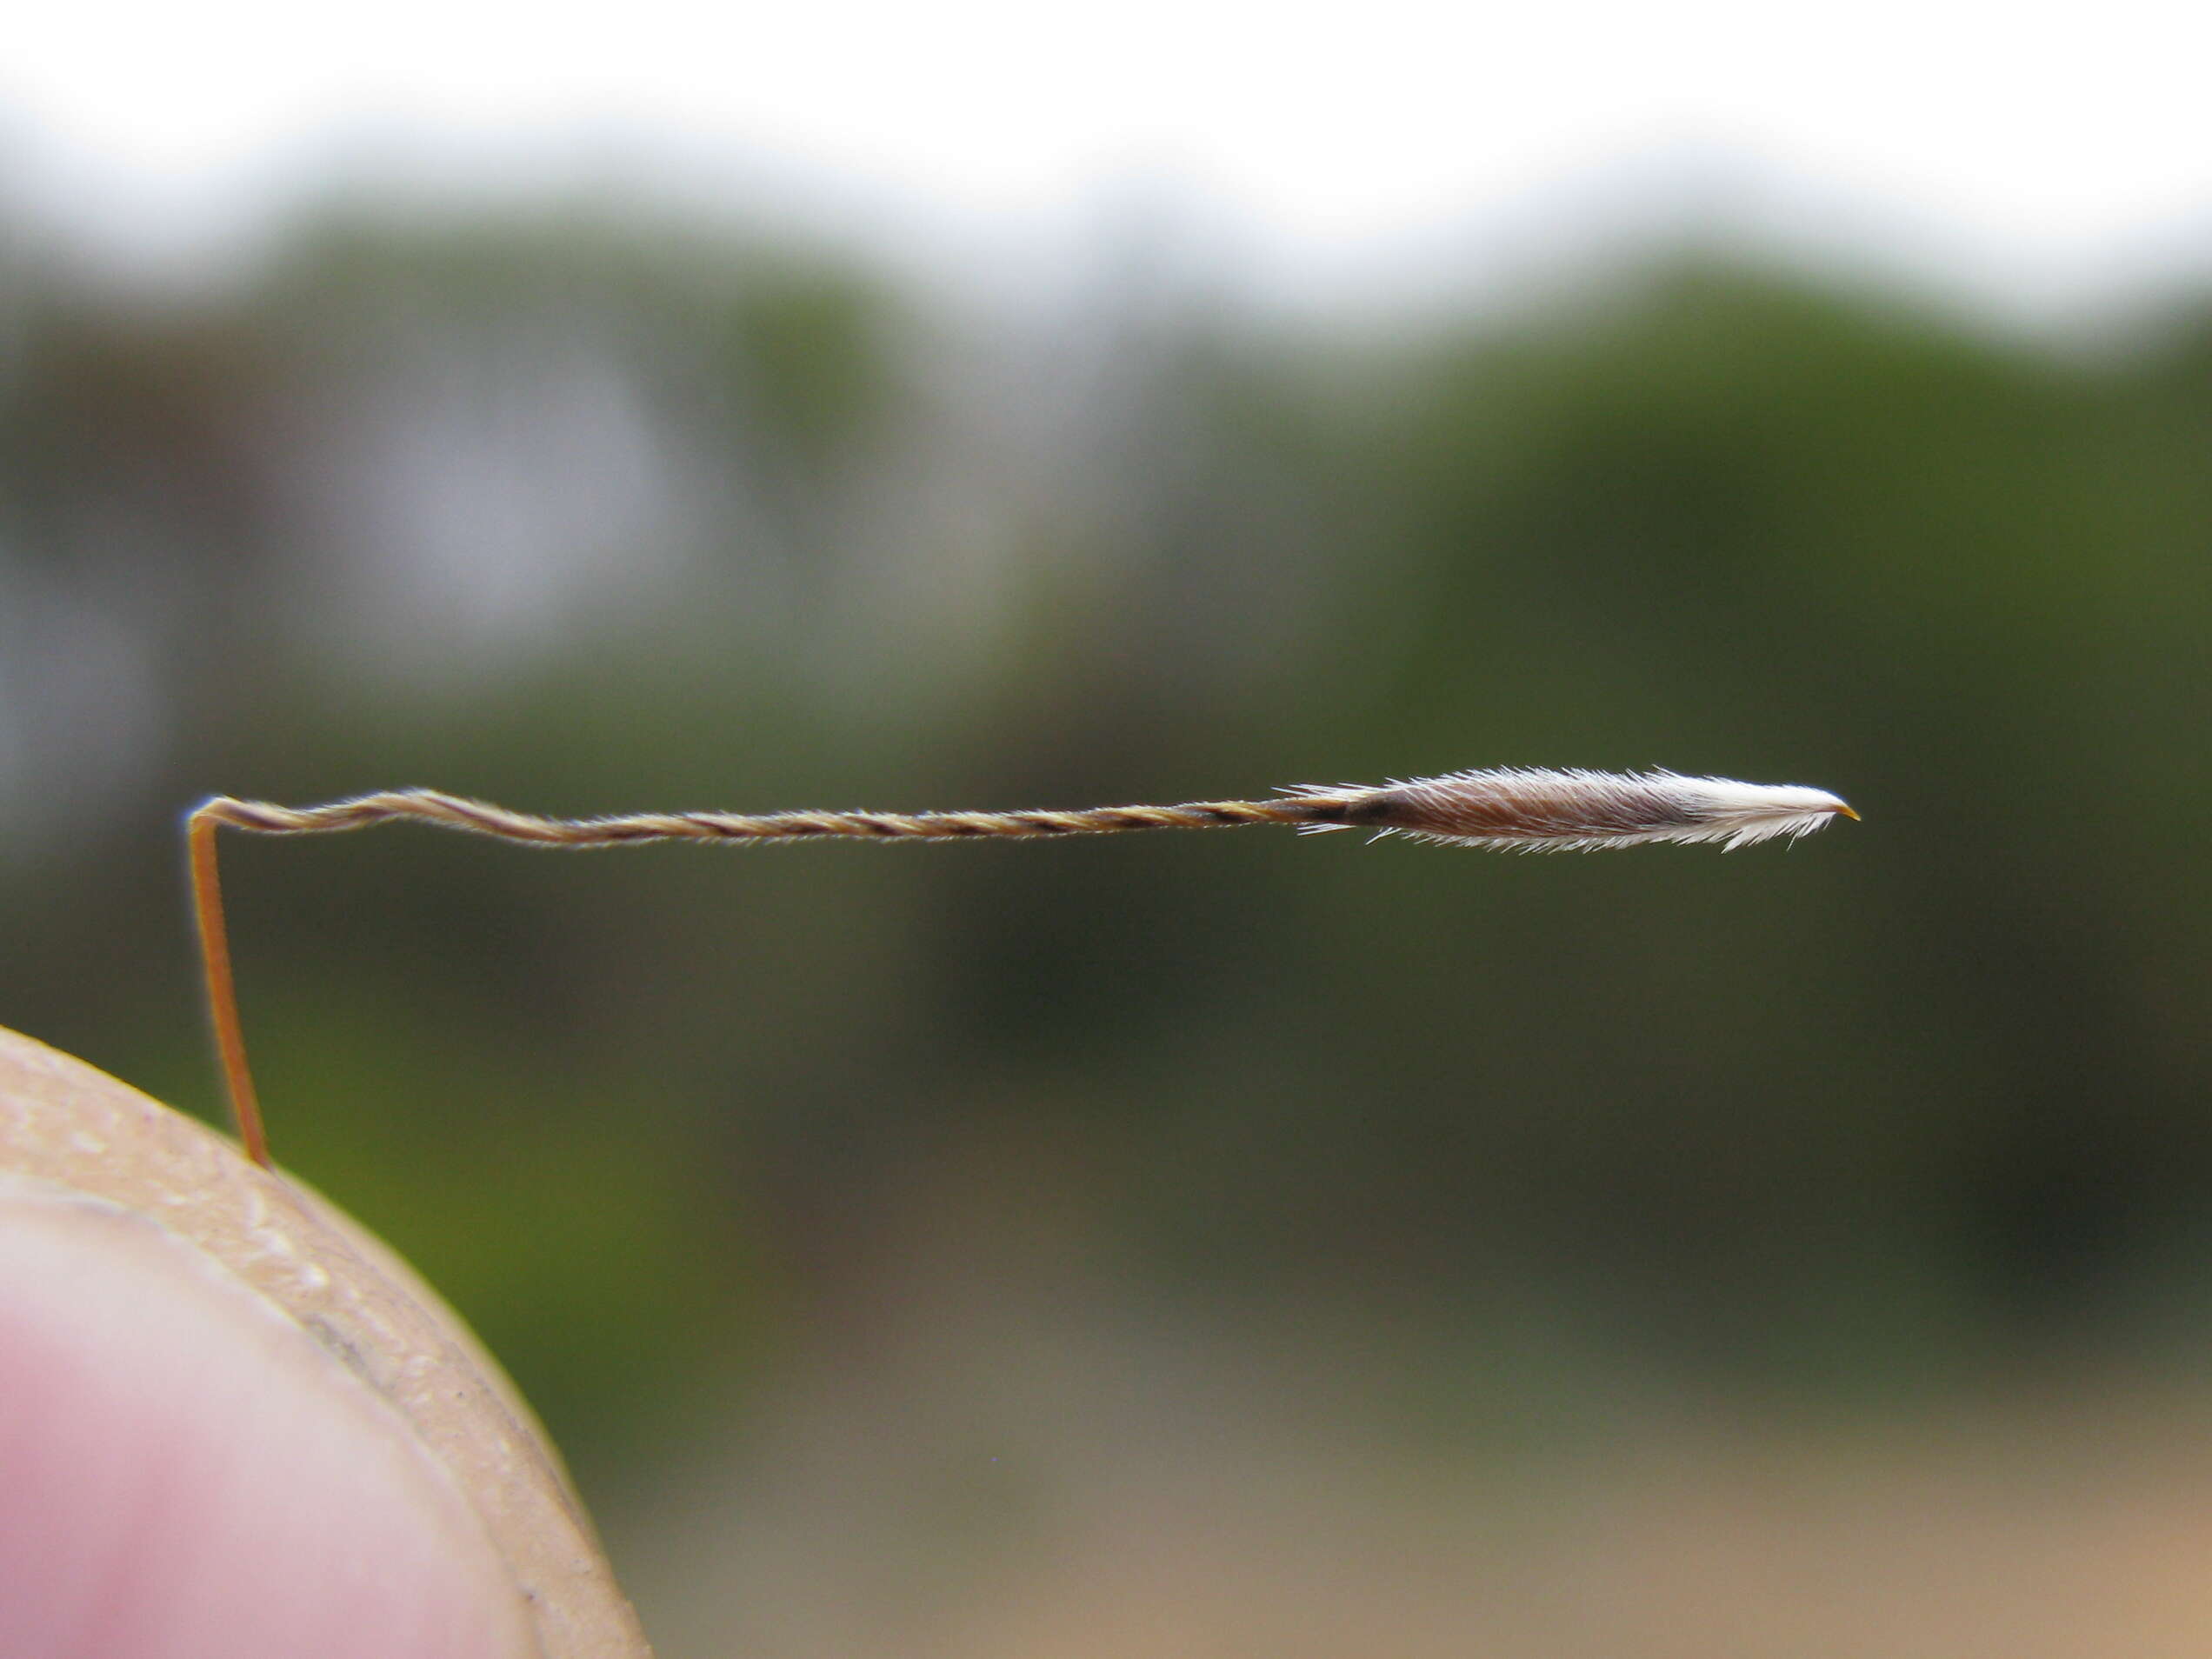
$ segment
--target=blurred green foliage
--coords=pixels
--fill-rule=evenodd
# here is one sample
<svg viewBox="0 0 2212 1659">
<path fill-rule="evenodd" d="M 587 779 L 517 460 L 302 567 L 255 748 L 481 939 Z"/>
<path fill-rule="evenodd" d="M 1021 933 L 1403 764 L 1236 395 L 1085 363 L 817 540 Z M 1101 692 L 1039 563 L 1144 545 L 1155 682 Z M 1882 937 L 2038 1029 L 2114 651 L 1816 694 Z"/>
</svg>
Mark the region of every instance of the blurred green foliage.
<svg viewBox="0 0 2212 1659">
<path fill-rule="evenodd" d="M 178 815 L 211 791 L 302 802 L 419 782 L 563 814 L 656 806 L 923 808 L 1162 800 L 1496 763 L 1668 767 L 1836 788 L 1867 816 L 1795 850 L 1523 860 L 1251 834 L 1043 846 L 541 856 L 426 833 L 226 847 L 245 1005 L 280 1156 L 394 1240 L 482 1327 L 590 1475 L 659 1442 L 671 1414 L 736 1395 L 795 1329 L 863 1326 L 951 1179 L 1048 1188 L 1088 1242 L 1167 1298 L 1294 1298 L 1399 1309 L 1436 1336 L 1413 1408 L 1583 1330 L 1656 1369 L 1801 1397 L 1916 1387 L 2077 1350 L 2195 1356 L 2212 1333 L 2205 636 L 2212 604 L 2212 323 L 2181 309 L 2114 343 L 2032 339 L 1902 295 L 1687 256 L 1393 337 L 1243 315 L 1225 302 L 1133 289 L 1013 316 L 916 292 L 830 256 L 582 212 L 447 223 L 332 216 L 224 289 L 148 298 L 49 250 L 17 259 L 0 289 L 0 1017 L 197 1110 L 214 1109 L 181 899 Z"/>
</svg>

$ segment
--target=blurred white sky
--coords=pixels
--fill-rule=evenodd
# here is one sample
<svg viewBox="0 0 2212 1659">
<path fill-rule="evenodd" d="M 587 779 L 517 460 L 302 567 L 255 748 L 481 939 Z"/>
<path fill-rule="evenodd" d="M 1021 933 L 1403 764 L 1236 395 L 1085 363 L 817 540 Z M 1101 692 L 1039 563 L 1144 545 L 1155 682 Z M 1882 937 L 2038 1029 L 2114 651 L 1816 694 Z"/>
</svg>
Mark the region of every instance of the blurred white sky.
<svg viewBox="0 0 2212 1659">
<path fill-rule="evenodd" d="M 2075 298 L 2200 267 L 2212 240 L 2212 14 L 2202 6 L 2114 0 L 2102 5 L 1629 3 L 1269 5 L 1131 0 L 1109 9 L 942 0 L 938 3 L 498 4 L 396 0 L 377 6 L 31 4 L 11 16 L 0 51 L 0 177 L 14 194 L 141 252 L 223 244 L 279 203 L 335 178 L 483 188 L 573 176 L 656 179 L 673 194 L 744 210 L 763 203 L 898 238 L 977 249 L 1042 243 L 1130 193 L 1172 203 L 1178 225 L 1219 223 L 1241 266 L 1293 291 L 1357 294 L 1442 261 L 1479 266 L 1493 243 L 1541 256 L 1551 239 L 1703 214 L 1944 274 L 2010 299 Z"/>
</svg>

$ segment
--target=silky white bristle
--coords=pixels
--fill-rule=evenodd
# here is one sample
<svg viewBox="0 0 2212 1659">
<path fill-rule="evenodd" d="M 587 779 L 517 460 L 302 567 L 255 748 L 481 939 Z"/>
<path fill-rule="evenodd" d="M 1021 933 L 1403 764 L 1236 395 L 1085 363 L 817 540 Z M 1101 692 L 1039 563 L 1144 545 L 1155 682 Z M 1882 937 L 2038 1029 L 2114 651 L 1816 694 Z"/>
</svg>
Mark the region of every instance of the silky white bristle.
<svg viewBox="0 0 2212 1659">
<path fill-rule="evenodd" d="M 1756 784 L 1722 778 L 1686 776 L 1662 770 L 1632 774 L 1500 768 L 1394 782 L 1379 788 L 1303 786 L 1291 793 L 1336 808 L 1315 830 L 1363 828 L 1438 843 L 1516 850 L 1589 850 L 1658 842 L 1718 843 L 1726 849 L 1816 831 L 1838 816 L 1857 816 L 1838 796 L 1808 786 Z"/>
</svg>

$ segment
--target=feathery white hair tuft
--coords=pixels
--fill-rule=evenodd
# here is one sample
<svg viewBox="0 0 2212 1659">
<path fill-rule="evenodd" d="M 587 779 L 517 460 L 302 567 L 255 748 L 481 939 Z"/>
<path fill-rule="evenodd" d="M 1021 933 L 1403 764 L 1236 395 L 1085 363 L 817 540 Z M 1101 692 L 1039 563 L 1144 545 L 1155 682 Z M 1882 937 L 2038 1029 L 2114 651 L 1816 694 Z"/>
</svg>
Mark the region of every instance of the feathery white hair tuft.
<svg viewBox="0 0 2212 1659">
<path fill-rule="evenodd" d="M 1720 843 L 1726 850 L 1776 838 L 1794 838 L 1821 829 L 1837 816 L 1858 816 L 1841 798 L 1825 790 L 1800 785 L 1765 785 L 1656 770 L 1632 774 L 1507 768 L 1395 781 L 1380 788 L 1301 786 L 1289 792 L 1300 798 L 1343 803 L 1312 830 L 1363 828 L 1434 843 L 1525 851 L 1589 850 L 1651 843 Z"/>
</svg>

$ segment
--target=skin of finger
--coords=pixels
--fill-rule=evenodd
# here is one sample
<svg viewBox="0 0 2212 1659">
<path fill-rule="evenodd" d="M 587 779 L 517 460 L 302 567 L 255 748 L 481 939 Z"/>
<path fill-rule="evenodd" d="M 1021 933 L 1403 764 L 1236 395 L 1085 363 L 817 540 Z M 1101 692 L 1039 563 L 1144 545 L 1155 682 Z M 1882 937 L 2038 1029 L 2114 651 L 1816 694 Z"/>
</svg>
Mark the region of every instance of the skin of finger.
<svg viewBox="0 0 2212 1659">
<path fill-rule="evenodd" d="M 411 1437 L 450 1476 L 491 1542 L 547 1659 L 650 1659 L 650 1649 L 550 1443 L 503 1376 L 450 1309 L 380 1243 L 296 1180 L 250 1164 L 227 1139 L 79 1061 L 21 1035 L 0 1029 L 0 1169 L 63 1191 L 106 1202 L 174 1235 L 272 1307 L 303 1338 L 350 1374 L 403 1421 Z"/>
<path fill-rule="evenodd" d="M 0 1652 L 97 1659 L 209 1659 L 240 1654 L 316 1654 L 333 1659 L 516 1659 L 540 1651 L 503 1564 L 457 1486 L 385 1402 L 279 1312 L 195 1248 L 143 1216 L 102 1202 L 17 1182 L 0 1190 Z"/>
</svg>

